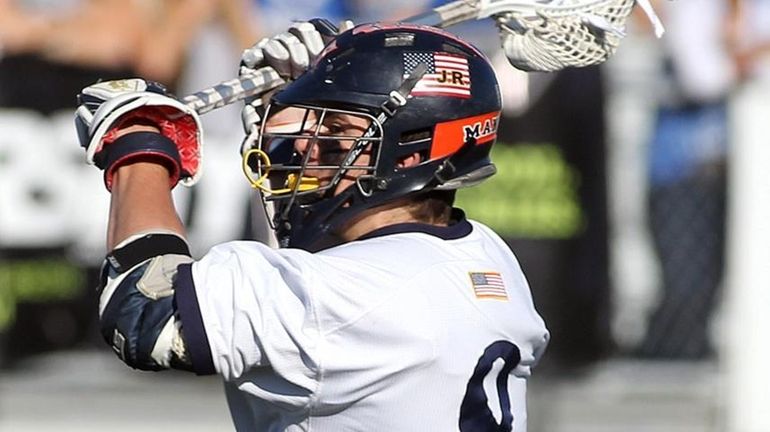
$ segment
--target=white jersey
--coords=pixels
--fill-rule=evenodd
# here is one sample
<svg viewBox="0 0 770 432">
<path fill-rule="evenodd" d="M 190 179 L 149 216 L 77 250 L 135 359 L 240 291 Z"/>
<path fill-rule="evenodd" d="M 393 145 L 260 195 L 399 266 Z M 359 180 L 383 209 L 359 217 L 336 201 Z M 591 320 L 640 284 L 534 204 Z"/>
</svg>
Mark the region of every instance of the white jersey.
<svg viewBox="0 0 770 432">
<path fill-rule="evenodd" d="M 447 228 L 416 224 L 399 224 L 379 230 L 360 240 L 314 254 L 292 249 L 274 250 L 254 242 L 232 242 L 214 248 L 189 271 L 179 271 L 178 287 L 194 285 L 194 289 L 177 289 L 184 335 L 192 354 L 208 351 L 212 367 L 224 377 L 228 400 L 237 430 L 270 431 L 476 431 L 497 430 L 497 424 L 513 425 L 514 432 L 526 431 L 526 380 L 550 338 L 542 320 L 535 310 L 526 279 L 509 247 L 485 225 L 464 220 Z"/>
</svg>

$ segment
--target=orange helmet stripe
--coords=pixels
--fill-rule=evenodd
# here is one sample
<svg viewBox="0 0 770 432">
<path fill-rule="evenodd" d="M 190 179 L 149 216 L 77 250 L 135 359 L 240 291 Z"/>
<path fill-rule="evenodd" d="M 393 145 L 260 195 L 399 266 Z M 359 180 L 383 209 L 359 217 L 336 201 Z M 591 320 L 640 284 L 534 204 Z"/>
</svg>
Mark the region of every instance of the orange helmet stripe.
<svg viewBox="0 0 770 432">
<path fill-rule="evenodd" d="M 457 151 L 470 139 L 475 139 L 476 145 L 482 144 L 496 139 L 498 122 L 500 114 L 499 111 L 489 113 L 450 121 L 436 124 L 434 129 L 433 140 L 429 159 L 433 160 L 449 156 Z"/>
</svg>

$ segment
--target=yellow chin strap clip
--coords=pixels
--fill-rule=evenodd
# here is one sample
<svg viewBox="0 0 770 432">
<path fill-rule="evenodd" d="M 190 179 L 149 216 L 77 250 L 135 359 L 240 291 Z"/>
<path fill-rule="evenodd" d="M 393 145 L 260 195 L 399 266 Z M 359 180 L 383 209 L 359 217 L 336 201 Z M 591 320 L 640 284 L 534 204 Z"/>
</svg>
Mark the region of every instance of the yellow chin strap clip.
<svg viewBox="0 0 770 432">
<path fill-rule="evenodd" d="M 295 191 L 302 192 L 314 190 L 320 188 L 320 183 L 317 177 L 300 177 L 293 173 L 288 175 L 284 188 L 278 189 L 272 189 L 268 183 L 268 177 L 272 167 L 269 157 L 265 152 L 259 149 L 250 149 L 242 155 L 242 170 L 252 188 L 257 189 L 269 195 L 276 195 L 287 194 Z M 249 159 L 252 155 L 258 157 L 263 169 L 263 174 L 258 177 L 248 164 Z"/>
</svg>

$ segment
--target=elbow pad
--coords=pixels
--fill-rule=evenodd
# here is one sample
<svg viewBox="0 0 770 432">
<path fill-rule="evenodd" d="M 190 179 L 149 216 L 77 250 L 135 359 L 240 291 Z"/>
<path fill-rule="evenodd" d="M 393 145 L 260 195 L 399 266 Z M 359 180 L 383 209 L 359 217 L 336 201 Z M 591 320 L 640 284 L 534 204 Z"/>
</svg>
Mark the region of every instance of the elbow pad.
<svg viewBox="0 0 770 432">
<path fill-rule="evenodd" d="M 159 370 L 171 367 L 182 367 L 173 361 L 184 357 L 183 353 L 173 354 L 172 346 L 182 346 L 181 337 L 175 321 L 176 306 L 174 302 L 173 282 L 180 264 L 192 262 L 188 246 L 182 238 L 174 234 L 149 234 L 133 239 L 124 245 L 112 251 L 105 260 L 102 270 L 99 316 L 100 320 L 100 331 L 104 339 L 124 362 L 132 368 L 144 370 Z"/>
</svg>

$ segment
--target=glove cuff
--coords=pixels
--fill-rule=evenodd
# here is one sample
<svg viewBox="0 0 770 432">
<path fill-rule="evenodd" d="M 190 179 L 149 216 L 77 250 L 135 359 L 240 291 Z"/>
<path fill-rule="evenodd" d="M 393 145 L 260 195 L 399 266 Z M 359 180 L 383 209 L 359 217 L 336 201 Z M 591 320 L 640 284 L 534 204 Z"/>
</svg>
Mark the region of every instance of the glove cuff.
<svg viewBox="0 0 770 432">
<path fill-rule="evenodd" d="M 156 132 L 134 132 L 121 136 L 108 145 L 97 156 L 94 161 L 97 166 L 104 170 L 104 181 L 107 189 L 111 190 L 114 173 L 121 166 L 136 162 L 145 161 L 161 164 L 169 171 L 171 189 L 175 186 L 180 179 L 181 171 L 181 160 L 178 148 L 172 140 Z"/>
</svg>

